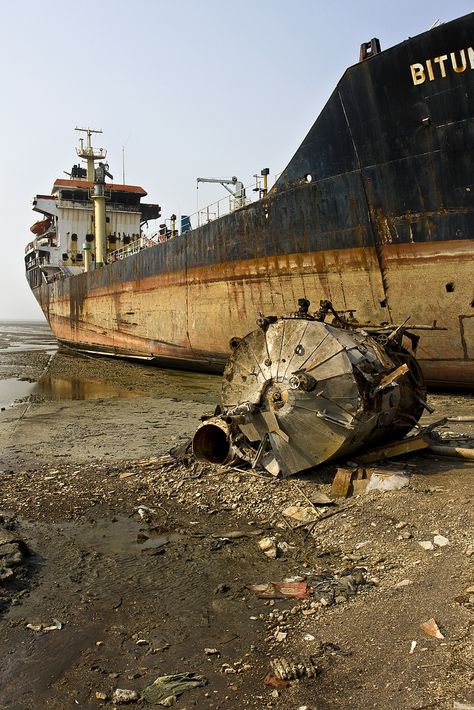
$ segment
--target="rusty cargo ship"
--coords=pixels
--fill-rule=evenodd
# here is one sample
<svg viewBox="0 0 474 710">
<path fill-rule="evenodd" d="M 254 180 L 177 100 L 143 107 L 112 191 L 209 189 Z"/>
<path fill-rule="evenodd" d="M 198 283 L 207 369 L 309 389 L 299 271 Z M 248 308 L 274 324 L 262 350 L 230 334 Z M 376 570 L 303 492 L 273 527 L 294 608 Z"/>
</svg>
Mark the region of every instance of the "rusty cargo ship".
<svg viewBox="0 0 474 710">
<path fill-rule="evenodd" d="M 159 206 L 141 203 L 147 193 L 140 187 L 109 182 L 104 152 L 94 150 L 89 129 L 77 152 L 88 166 L 75 165 L 68 179 L 57 179 L 50 195 L 36 195 L 33 208 L 44 217 L 31 228 L 35 235 L 25 254 L 27 279 L 58 341 L 88 352 L 149 359 L 166 366 L 221 370 L 229 352 L 229 339 L 253 330 L 257 312 L 281 314 L 293 310 L 299 297 L 307 297 L 316 307 L 320 299 L 329 299 L 338 310 L 353 309 L 359 322 L 432 324 L 436 329 L 424 331 L 417 354 L 428 383 L 474 388 L 474 186 L 472 162 L 474 135 L 474 14 L 468 14 L 383 51 L 376 39 L 362 45 L 359 62 L 347 69 L 311 129 L 273 186 L 267 190 L 265 169 L 254 201 L 250 203 L 244 187 L 234 179 L 229 213 L 212 210 L 164 223 L 157 235 L 145 236 L 141 225 L 160 216 Z"/>
</svg>

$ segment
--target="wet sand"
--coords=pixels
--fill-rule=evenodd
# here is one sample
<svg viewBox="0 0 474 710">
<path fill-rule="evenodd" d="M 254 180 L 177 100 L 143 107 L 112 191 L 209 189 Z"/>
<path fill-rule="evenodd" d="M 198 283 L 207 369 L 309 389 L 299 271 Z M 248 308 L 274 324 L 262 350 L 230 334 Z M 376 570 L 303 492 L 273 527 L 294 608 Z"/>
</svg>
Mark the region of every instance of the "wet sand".
<svg viewBox="0 0 474 710">
<path fill-rule="evenodd" d="M 474 596 L 465 590 L 474 584 L 473 464 L 425 455 L 410 456 L 403 461 L 413 475 L 407 489 L 350 498 L 326 509 L 313 531 L 299 527 L 281 513 L 289 505 L 307 506 L 315 492 L 328 493 L 335 467 L 285 481 L 168 457 L 167 451 L 192 436 L 201 415 L 212 411 L 218 399 L 220 377 L 176 372 L 115 360 L 78 357 L 66 351 L 51 355 L 31 350 L 15 363 L 17 377 L 37 372 L 29 398 L 0 413 L 0 529 L 13 530 L 30 549 L 12 580 L 0 584 L 0 707 L 22 710 L 113 707 L 95 695 L 102 692 L 109 700 L 115 687 L 139 690 L 162 674 L 191 671 L 205 675 L 209 685 L 183 694 L 175 708 L 274 708 L 278 710 L 354 708 L 453 709 L 453 702 L 474 702 Z M 280 580 L 298 575 L 316 589 L 325 584 L 327 600 L 260 600 L 245 585 Z M 295 658 L 312 655 L 321 671 L 317 678 L 297 681 L 278 691 L 263 684 L 272 657 Z M 474 402 L 470 396 L 438 394 L 430 397 L 440 415 L 474 415 Z M 332 598 L 330 586 L 355 569 L 362 570 L 364 581 L 352 592 Z M 466 446 L 474 445 L 473 424 L 448 424 L 440 432 Z M 269 560 L 256 543 L 267 535 L 283 544 L 281 556 Z M 419 626 L 434 616 L 446 639 L 429 638 Z M 437 532 L 446 537 L 449 544 L 426 551 L 417 543 L 432 539 Z M 46 633 L 26 628 L 49 624 L 57 618 L 63 627 Z M 0 368 L 11 375 L 0 353 Z"/>
</svg>

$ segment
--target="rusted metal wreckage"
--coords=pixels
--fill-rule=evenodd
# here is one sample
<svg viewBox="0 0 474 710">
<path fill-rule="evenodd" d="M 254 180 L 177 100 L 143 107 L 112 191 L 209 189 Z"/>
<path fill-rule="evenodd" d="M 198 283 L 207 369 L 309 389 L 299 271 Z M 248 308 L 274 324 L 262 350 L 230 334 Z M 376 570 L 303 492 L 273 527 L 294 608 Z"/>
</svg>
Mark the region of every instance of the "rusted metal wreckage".
<svg viewBox="0 0 474 710">
<path fill-rule="evenodd" d="M 404 326 L 359 324 L 351 311 L 337 314 L 329 301 L 321 301 L 320 308 L 314 315 L 309 313 L 309 300 L 300 298 L 298 311 L 287 316 L 262 316 L 257 320 L 258 328 L 242 338 L 233 338 L 230 344 L 232 351 L 224 371 L 221 402 L 216 415 L 204 421 L 194 436 L 193 449 L 196 458 L 214 463 L 225 464 L 240 459 L 277 475 L 287 476 L 337 458 L 354 453 L 365 447 L 400 439 L 416 425 L 425 407 L 426 389 L 421 370 L 414 356 L 419 337 Z M 330 325 L 326 320 L 330 313 L 333 319 Z"/>
</svg>

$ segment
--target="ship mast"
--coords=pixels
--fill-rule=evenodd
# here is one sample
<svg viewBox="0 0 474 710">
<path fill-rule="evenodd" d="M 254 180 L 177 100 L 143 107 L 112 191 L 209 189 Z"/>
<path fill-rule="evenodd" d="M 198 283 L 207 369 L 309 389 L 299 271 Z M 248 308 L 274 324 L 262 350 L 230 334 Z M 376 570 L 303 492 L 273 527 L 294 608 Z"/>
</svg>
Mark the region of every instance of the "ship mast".
<svg viewBox="0 0 474 710">
<path fill-rule="evenodd" d="M 95 170 L 94 165 L 95 161 L 105 159 L 107 151 L 102 148 L 98 149 L 94 149 L 91 142 L 91 135 L 94 133 L 101 134 L 103 131 L 99 129 L 83 128 L 76 127 L 75 130 L 81 132 L 86 133 L 87 137 L 86 145 L 84 145 L 84 138 L 79 139 L 80 144 L 78 148 L 76 148 L 76 152 L 79 157 L 85 159 L 87 163 L 87 181 L 94 182 L 95 178 Z"/>
<path fill-rule="evenodd" d="M 80 137 L 80 146 L 76 149 L 77 155 L 87 161 L 87 181 L 94 184 L 94 192 L 92 198 L 94 205 L 94 227 L 95 237 L 96 267 L 102 267 L 105 262 L 106 250 L 106 213 L 105 180 L 106 176 L 113 179 L 113 176 L 108 172 L 109 167 L 107 163 L 99 162 L 99 166 L 95 170 L 95 161 L 100 161 L 106 158 L 107 151 L 102 148 L 98 149 L 93 148 L 90 136 L 94 133 L 102 133 L 102 130 L 98 130 L 89 128 L 80 128 L 76 127 L 75 130 L 86 133 L 87 139 L 87 143 L 84 147 L 84 139 Z M 90 266 L 88 256 L 86 253 L 86 267 Z"/>
</svg>

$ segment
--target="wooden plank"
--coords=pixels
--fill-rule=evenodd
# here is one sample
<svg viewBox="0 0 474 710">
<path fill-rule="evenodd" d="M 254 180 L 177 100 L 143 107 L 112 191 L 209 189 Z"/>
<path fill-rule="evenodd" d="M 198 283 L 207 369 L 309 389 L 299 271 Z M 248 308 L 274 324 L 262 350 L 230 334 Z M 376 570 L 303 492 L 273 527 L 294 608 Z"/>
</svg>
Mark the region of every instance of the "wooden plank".
<svg viewBox="0 0 474 710">
<path fill-rule="evenodd" d="M 331 487 L 331 497 L 342 497 L 346 498 L 349 494 L 349 490 L 351 485 L 352 476 L 355 469 L 345 468 L 338 468 Z"/>
<path fill-rule="evenodd" d="M 419 450 L 429 448 L 429 442 L 422 436 L 416 436 L 410 438 L 391 443 L 384 446 L 373 449 L 363 454 L 355 456 L 354 459 L 357 463 L 369 463 L 410 453 Z"/>
</svg>

